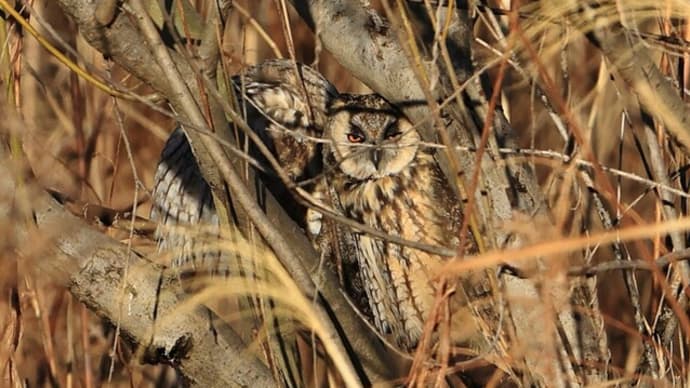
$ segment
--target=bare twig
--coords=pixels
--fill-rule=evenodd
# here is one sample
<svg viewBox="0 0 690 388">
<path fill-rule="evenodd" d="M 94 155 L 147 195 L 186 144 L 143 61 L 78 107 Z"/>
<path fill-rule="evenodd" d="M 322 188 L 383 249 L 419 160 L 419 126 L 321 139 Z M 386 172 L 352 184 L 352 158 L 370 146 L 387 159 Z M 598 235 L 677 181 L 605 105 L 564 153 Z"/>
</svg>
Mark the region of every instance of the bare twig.
<svg viewBox="0 0 690 388">
<path fill-rule="evenodd" d="M 643 260 L 621 260 L 609 261 L 598 264 L 581 266 L 575 267 L 571 267 L 568 271 L 568 276 L 593 276 L 599 273 L 609 271 L 621 270 L 625 271 L 630 270 L 643 270 L 650 271 L 654 269 L 662 269 L 669 265 L 677 262 L 690 260 L 690 249 L 686 249 L 678 250 L 662 256 L 653 261 Z M 641 333 L 646 331 L 637 329 Z"/>
</svg>

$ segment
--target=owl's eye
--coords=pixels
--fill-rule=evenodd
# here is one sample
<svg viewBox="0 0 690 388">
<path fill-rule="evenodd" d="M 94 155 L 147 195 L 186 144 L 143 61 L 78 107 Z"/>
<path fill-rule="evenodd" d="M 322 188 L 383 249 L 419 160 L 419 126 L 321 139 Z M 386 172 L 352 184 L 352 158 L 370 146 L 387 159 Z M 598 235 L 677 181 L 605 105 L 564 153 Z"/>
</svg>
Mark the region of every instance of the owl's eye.
<svg viewBox="0 0 690 388">
<path fill-rule="evenodd" d="M 352 143 L 360 143 L 364 141 L 364 137 L 360 134 L 356 133 L 349 133 L 347 136 L 348 141 Z"/>
<path fill-rule="evenodd" d="M 395 124 L 397 123 L 393 123 L 388 126 L 385 131 L 385 139 L 390 140 L 398 138 L 402 133 L 399 129 L 399 127 Z"/>
<path fill-rule="evenodd" d="M 386 139 L 388 139 L 390 140 L 398 138 L 402 133 L 403 132 L 397 131 L 389 133 L 386 135 Z"/>
<path fill-rule="evenodd" d="M 354 143 L 362 143 L 365 139 L 365 137 L 361 130 L 360 130 L 356 127 L 352 129 L 352 131 L 347 134 L 347 138 L 349 142 Z"/>
</svg>

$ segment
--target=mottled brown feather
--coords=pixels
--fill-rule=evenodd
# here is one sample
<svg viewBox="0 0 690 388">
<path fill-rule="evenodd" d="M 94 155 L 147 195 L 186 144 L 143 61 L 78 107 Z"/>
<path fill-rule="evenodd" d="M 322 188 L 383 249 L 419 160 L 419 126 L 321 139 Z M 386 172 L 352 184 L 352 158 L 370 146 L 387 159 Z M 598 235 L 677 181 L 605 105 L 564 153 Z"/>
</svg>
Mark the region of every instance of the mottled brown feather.
<svg viewBox="0 0 690 388">
<path fill-rule="evenodd" d="M 330 203 L 347 217 L 384 232 L 407 240 L 457 249 L 462 216 L 460 202 L 446 180 L 433 154 L 419 147 L 420 138 L 410 123 L 381 97 L 377 95 L 355 96 L 342 94 L 334 103 L 324 132 L 332 143 L 325 153 L 325 163 L 328 172 L 314 189 L 316 198 L 330 198 Z M 417 249 L 399 245 L 362 233 L 352 233 L 355 257 L 367 302 L 375 326 L 405 350 L 413 350 L 422 335 L 425 321 L 429 318 L 439 282 L 435 278 L 437 270 L 446 258 Z M 381 135 L 392 122 L 402 134 L 388 141 Z M 364 132 L 364 141 L 353 144 L 346 141 L 353 130 Z M 476 252 L 473 236 L 469 233 L 467 255 Z M 329 197 L 322 193 L 327 190 L 336 194 Z M 379 156 L 371 156 L 378 148 Z M 315 215 L 309 218 L 319 220 Z"/>
</svg>

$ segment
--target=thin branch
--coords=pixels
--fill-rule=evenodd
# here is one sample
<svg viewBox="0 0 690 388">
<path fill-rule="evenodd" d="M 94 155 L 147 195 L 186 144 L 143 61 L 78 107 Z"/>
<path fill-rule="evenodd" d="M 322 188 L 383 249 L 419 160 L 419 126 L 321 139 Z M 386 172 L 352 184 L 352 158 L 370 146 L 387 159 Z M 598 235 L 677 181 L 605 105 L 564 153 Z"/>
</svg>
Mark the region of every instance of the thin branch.
<svg viewBox="0 0 690 388">
<path fill-rule="evenodd" d="M 233 199 L 239 203 L 290 274 L 308 298 L 323 302 L 307 270 L 300 259 L 293 253 L 292 249 L 274 226 L 249 193 L 241 179 L 230 163 L 219 144 L 211 138 L 201 137 L 202 142 L 221 172 L 233 195 Z M 155 26 L 148 16 L 140 0 L 131 0 L 129 4 L 141 30 L 163 72 L 164 76 L 172 89 L 171 98 L 177 99 L 184 113 L 195 125 L 203 127 L 206 121 L 201 113 L 195 100 L 176 67 Z M 335 326 L 322 305 L 318 304 L 315 310 L 326 330 L 325 338 L 321 338 L 323 344 L 347 385 L 352 387 L 361 386 L 356 369 L 347 357 L 348 353 Z"/>
<path fill-rule="evenodd" d="M 619 260 L 609 261 L 593 265 L 588 265 L 572 267 L 568 270 L 568 276 L 594 276 L 602 272 L 618 270 L 640 270 L 651 271 L 656 269 L 660 270 L 671 264 L 682 261 L 686 261 L 690 260 L 690 248 L 680 250 L 661 256 L 654 261 L 642 260 Z M 645 331 L 638 331 L 641 333 Z"/>
</svg>

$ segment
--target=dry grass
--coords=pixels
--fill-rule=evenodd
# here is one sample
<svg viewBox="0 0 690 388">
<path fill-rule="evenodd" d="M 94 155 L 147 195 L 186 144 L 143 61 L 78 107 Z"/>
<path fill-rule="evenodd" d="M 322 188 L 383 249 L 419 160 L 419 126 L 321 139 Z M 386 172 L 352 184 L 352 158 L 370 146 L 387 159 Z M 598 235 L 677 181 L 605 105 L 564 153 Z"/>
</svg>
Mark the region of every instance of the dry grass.
<svg viewBox="0 0 690 388">
<path fill-rule="evenodd" d="M 551 223 L 541 223 L 521 214 L 513 224 L 497 226 L 520 234 L 531 244 L 521 252 L 491 251 L 448 268 L 458 271 L 489 266 L 507 260 L 529 260 L 538 254 L 555 263 L 553 276 L 565 276 L 568 263 L 583 255 L 595 262 L 613 260 L 612 244 L 620 240 L 624 254 L 635 260 L 652 261 L 686 244 L 688 197 L 670 193 L 665 204 L 650 182 L 669 186 L 682 193 L 688 192 L 687 157 L 668 136 L 661 123 L 664 106 L 654 108 L 647 128 L 635 96 L 621 79 L 609 72 L 612 66 L 583 35 L 598 24 L 624 18 L 629 29 L 638 29 L 660 69 L 672 81 L 685 87 L 690 73 L 687 48 L 690 37 L 690 8 L 682 2 L 640 0 L 608 3 L 597 9 L 596 19 L 583 19 L 578 26 L 562 22 L 575 6 L 557 2 L 530 3 L 521 10 L 521 39 L 511 43 L 521 68 L 509 67 L 503 85 L 503 100 L 522 149 L 552 151 L 548 154 L 513 155 L 534 165 L 551 211 Z M 163 103 L 153 107 L 114 99 L 69 71 L 27 34 L 17 35 L 17 25 L 7 19 L 0 26 L 0 72 L 2 76 L 2 130 L 22 147 L 27 162 L 40 184 L 79 200 L 121 210 L 135 209 L 137 216 L 148 217 L 154 170 L 167 132 L 175 125 Z M 139 365 L 126 344 L 114 338 L 114 330 L 74 300 L 66 290 L 51 283 L 47 277 L 32 270 L 32 261 L 49 259 L 41 250 L 41 236 L 35 236 L 36 248 L 21 256 L 11 242 L 0 241 L 0 288 L 0 364 L 3 386 L 98 386 L 109 381 L 112 386 L 164 386 L 176 383 L 170 368 Z M 290 14 L 291 43 L 287 41 L 275 1 L 239 1 L 242 11 L 233 13 L 226 30 L 223 53 L 230 72 L 279 54 L 288 58 L 291 44 L 297 60 L 312 64 L 318 58 L 318 69 L 342 91 L 365 92 L 367 88 L 351 76 L 325 51 L 317 52 L 313 35 L 295 14 Z M 638 332 L 629 295 L 619 270 L 598 274 L 598 294 L 612 359 L 612 377 L 631 376 L 642 353 L 640 338 L 655 345 L 661 365 L 673 369 L 677 385 L 687 384 L 687 341 L 690 327 L 681 326 L 672 347 L 664 349 L 660 340 Z M 52 1 L 34 1 L 33 8 L 79 56 L 75 63 L 112 78 L 141 96 L 151 95 L 152 91 L 89 47 Z M 642 311 L 650 326 L 656 325 L 666 283 L 646 270 L 636 272 Z M 504 47 L 481 14 L 475 48 L 480 64 L 495 61 Z M 607 202 L 616 226 L 632 229 L 618 236 L 603 225 L 590 192 L 594 188 Z M 637 177 L 607 172 L 588 182 L 585 175 L 592 170 L 562 161 L 563 154 Z M 243 291 L 240 279 L 236 285 L 211 286 L 188 303 L 219 295 Z M 309 302 L 284 307 L 307 326 L 318 330 L 318 322 L 310 321 Z M 265 293 L 294 304 L 297 290 L 284 293 L 290 282 L 281 276 L 280 288 L 265 287 Z M 129 232 L 102 226 L 103 232 L 129 243 Z M 140 237 L 131 241 L 141 251 L 154 252 L 152 242 Z M 0 235 L 10 235 L 15 219 L 0 220 Z M 552 107 L 544 106 L 540 93 L 547 95 Z M 566 134 L 557 129 L 562 122 L 570 127 Z M 573 143 L 577 143 L 578 152 L 570 156 Z M 50 32 L 38 29 L 53 42 Z M 488 70 L 494 76 L 497 65 Z"/>
</svg>

